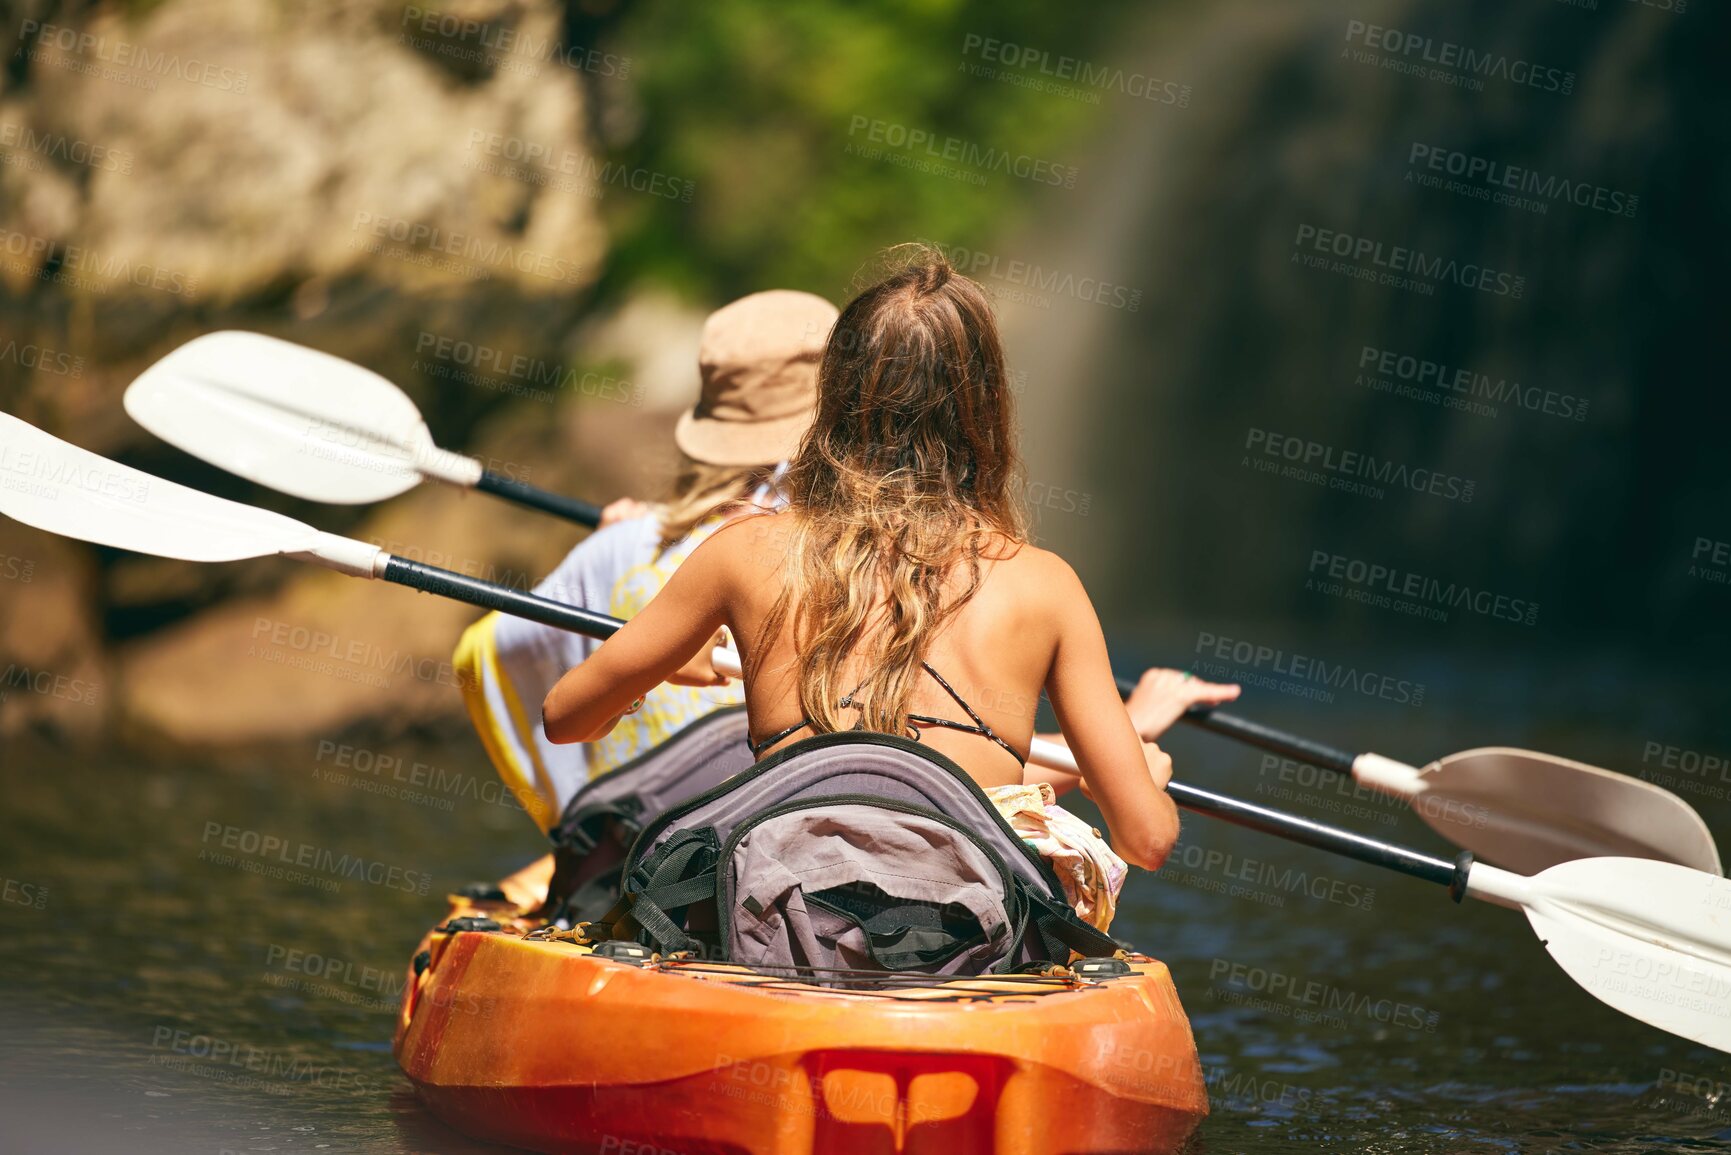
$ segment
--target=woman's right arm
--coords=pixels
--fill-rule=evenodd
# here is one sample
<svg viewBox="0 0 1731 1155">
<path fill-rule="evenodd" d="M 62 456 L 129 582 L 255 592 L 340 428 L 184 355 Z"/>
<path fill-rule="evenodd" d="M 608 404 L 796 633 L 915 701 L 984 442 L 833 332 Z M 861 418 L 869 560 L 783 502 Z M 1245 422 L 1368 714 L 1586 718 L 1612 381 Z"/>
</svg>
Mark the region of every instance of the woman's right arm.
<svg viewBox="0 0 1731 1155">
<path fill-rule="evenodd" d="M 1105 817 L 1113 850 L 1127 861 L 1150 870 L 1159 868 L 1177 842 L 1179 823 L 1176 808 L 1164 788 L 1171 762 L 1155 745 L 1142 743 L 1119 696 L 1099 620 L 1079 579 L 1068 565 L 1053 556 L 1050 562 L 1056 571 L 1044 586 L 1054 599 L 1053 609 L 1060 626 L 1045 689 L 1089 792 Z"/>
<path fill-rule="evenodd" d="M 734 585 L 734 552 L 720 531 L 695 549 L 649 602 L 581 664 L 566 672 L 547 694 L 543 704 L 543 731 L 553 743 L 594 741 L 610 732 L 634 700 L 691 665 L 727 622 Z"/>
</svg>

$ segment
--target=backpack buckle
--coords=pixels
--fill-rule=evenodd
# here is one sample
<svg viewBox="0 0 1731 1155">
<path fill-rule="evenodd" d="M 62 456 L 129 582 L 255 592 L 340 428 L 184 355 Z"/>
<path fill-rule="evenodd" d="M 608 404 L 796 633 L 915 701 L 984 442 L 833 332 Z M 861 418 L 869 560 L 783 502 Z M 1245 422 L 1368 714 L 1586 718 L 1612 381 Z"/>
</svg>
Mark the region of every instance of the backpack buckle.
<svg viewBox="0 0 1731 1155">
<path fill-rule="evenodd" d="M 502 929 L 502 924 L 491 918 L 476 916 L 460 916 L 452 918 L 445 924 L 437 928 L 439 932 L 450 934 L 465 932 L 494 932 Z"/>
<path fill-rule="evenodd" d="M 1114 957 L 1087 958 L 1076 961 L 1070 968 L 1077 977 L 1094 981 L 1098 981 L 1127 976 L 1132 973 L 1132 968 L 1124 959 Z"/>
<path fill-rule="evenodd" d="M 639 943 L 620 940 L 607 940 L 594 946 L 591 953 L 596 956 L 637 966 L 643 966 L 653 959 L 654 953 L 650 948 Z"/>
</svg>

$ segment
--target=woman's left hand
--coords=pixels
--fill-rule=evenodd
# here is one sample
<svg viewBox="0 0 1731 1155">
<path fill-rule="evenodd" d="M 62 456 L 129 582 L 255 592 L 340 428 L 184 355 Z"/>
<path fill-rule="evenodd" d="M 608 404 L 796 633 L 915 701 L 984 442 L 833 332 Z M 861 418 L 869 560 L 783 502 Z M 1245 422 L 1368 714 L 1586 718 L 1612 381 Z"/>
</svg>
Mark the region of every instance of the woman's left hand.
<svg viewBox="0 0 1731 1155">
<path fill-rule="evenodd" d="M 1144 741 L 1155 740 L 1194 705 L 1213 706 L 1236 699 L 1242 690 L 1239 685 L 1214 683 L 1195 678 L 1184 671 L 1164 668 L 1154 668 L 1145 671 L 1125 705 L 1137 732 Z"/>
<path fill-rule="evenodd" d="M 621 521 L 634 520 L 648 515 L 652 510 L 648 504 L 630 497 L 624 497 L 611 502 L 602 509 L 597 528 L 606 528 Z"/>
</svg>

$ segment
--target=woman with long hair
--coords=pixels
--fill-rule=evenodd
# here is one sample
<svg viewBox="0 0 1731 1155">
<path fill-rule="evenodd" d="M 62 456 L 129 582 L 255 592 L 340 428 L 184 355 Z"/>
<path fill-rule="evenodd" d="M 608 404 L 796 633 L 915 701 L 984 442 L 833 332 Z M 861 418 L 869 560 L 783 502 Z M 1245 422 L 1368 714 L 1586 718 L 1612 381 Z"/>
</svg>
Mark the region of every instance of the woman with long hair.
<svg viewBox="0 0 1731 1155">
<path fill-rule="evenodd" d="M 628 619 L 645 607 L 698 545 L 731 519 L 762 512 L 778 503 L 775 481 L 804 434 L 815 408 L 817 364 L 837 312 L 832 303 L 809 293 L 774 289 L 745 296 L 712 313 L 703 326 L 698 352 L 699 398 L 673 429 L 680 462 L 667 497 L 651 504 L 624 498 L 605 507 L 599 530 L 578 544 L 534 592 L 546 597 Z M 502 614 L 489 614 L 465 631 L 454 660 L 469 714 L 497 771 L 538 824 L 546 830 L 580 786 L 634 759 L 714 710 L 743 701 L 741 688 L 716 675 L 702 654 L 669 683 L 653 687 L 628 723 L 581 747 L 549 744 L 532 712 L 558 678 L 593 655 L 598 643 L 582 636 Z"/>
<path fill-rule="evenodd" d="M 980 287 L 924 248 L 908 264 L 858 295 L 843 311 L 823 350 L 815 417 L 782 482 L 785 509 L 722 528 L 697 549 L 656 598 L 587 661 L 561 678 L 544 702 L 544 728 L 552 741 L 591 741 L 610 732 L 637 699 L 679 669 L 725 627 L 744 651 L 744 693 L 759 758 L 806 734 L 858 729 L 915 736 L 971 774 L 1016 827 L 1050 857 L 1077 865 L 1065 887 L 1081 916 L 1104 928 L 1128 863 L 1154 870 L 1178 838 L 1177 812 L 1165 791 L 1171 760 L 1139 737 L 1116 688 L 1100 623 L 1077 576 L 1059 557 L 1030 543 L 1025 526 L 1011 403 L 996 321 Z M 1029 808 L 1023 772 L 1041 692 L 1047 695 L 1110 834 L 1110 850 L 1078 819 L 1055 806 Z"/>
</svg>

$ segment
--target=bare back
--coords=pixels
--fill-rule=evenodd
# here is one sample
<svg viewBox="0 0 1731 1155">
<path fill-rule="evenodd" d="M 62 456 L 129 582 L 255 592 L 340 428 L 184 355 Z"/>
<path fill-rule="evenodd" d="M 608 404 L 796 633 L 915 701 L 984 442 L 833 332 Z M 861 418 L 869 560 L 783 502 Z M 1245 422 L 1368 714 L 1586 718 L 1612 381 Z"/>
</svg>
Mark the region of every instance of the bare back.
<svg viewBox="0 0 1731 1155">
<path fill-rule="evenodd" d="M 1051 607 L 1039 593 L 1055 558 L 1044 550 L 1007 542 L 982 564 L 981 583 L 973 596 L 929 643 L 925 659 L 934 672 L 918 679 L 908 713 L 974 726 L 968 708 L 1015 753 L 985 735 L 938 725 L 911 723 L 912 735 L 957 763 L 984 787 L 1021 783 L 1025 757 L 1033 735 L 1037 704 L 1053 660 L 1058 636 Z M 743 655 L 752 663 L 759 656 L 749 652 L 782 589 L 796 512 L 755 516 L 726 531 L 717 561 L 731 572 L 728 624 Z M 760 757 L 811 733 L 800 707 L 792 630 L 784 625 L 745 689 L 754 738 L 760 742 L 792 730 L 762 750 Z M 957 594 L 965 587 L 966 576 L 958 573 L 950 578 Z M 842 668 L 850 679 L 864 678 L 862 666 Z M 796 604 L 783 621 L 797 620 Z"/>
<path fill-rule="evenodd" d="M 1036 702 L 1044 689 L 1082 775 L 1108 822 L 1114 848 L 1132 864 L 1158 866 L 1176 839 L 1177 821 L 1170 799 L 1152 783 L 1141 743 L 1118 695 L 1098 618 L 1073 570 L 1048 550 L 1007 544 L 1002 556 L 988 559 L 976 594 L 928 645 L 927 660 L 1018 754 L 1031 743 Z M 564 675 L 542 706 L 545 732 L 555 742 L 591 741 L 609 732 L 634 699 L 679 670 L 725 627 L 742 646 L 751 647 L 780 592 L 796 513 L 785 512 L 742 519 L 720 530 L 699 546 L 651 602 L 590 658 Z M 745 688 L 753 735 L 759 739 L 802 722 L 791 639 L 778 636 Z M 985 736 L 921 726 L 921 740 L 952 759 L 986 788 L 1023 782 L 1019 759 Z M 921 675 L 910 712 L 961 721 L 967 716 L 934 679 Z"/>
</svg>

